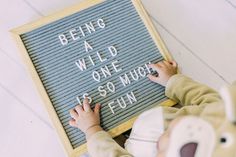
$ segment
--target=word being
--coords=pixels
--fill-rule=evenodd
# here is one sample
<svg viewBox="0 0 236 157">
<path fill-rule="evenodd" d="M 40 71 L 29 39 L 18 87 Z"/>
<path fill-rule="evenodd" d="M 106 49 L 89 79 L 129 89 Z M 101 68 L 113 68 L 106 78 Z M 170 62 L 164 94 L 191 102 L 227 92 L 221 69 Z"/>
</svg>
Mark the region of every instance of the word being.
<svg viewBox="0 0 236 157">
<path fill-rule="evenodd" d="M 148 64 L 144 64 L 144 66 L 141 66 L 134 69 L 127 73 L 126 73 L 119 77 L 119 78 L 123 85 L 125 87 L 130 84 L 133 82 L 131 81 L 137 81 L 142 78 L 147 76 L 147 74 L 151 74 L 151 70 L 148 66 Z"/>
<path fill-rule="evenodd" d="M 82 25 L 77 28 L 74 28 L 65 33 L 59 34 L 58 37 L 61 43 L 61 45 L 65 46 L 66 45 L 71 41 L 75 41 L 84 37 L 85 37 L 89 34 L 91 34 L 95 32 L 99 29 L 103 29 L 107 26 L 106 25 L 103 19 L 101 18 L 95 21 L 91 21 Z"/>
<path fill-rule="evenodd" d="M 88 67 L 88 65 L 94 66 L 99 63 L 96 63 L 95 61 L 98 60 L 98 62 L 101 63 L 106 61 L 107 59 L 112 58 L 116 56 L 117 56 L 118 52 L 116 48 L 114 46 L 110 46 L 106 49 L 109 51 L 99 52 L 100 51 L 95 52 L 95 56 L 89 55 L 84 58 L 81 58 L 75 61 L 76 66 L 81 70 L 79 71 L 83 71 L 87 69 Z M 91 48 L 93 49 L 92 46 Z M 85 47 L 86 49 L 86 46 Z"/>
<path fill-rule="evenodd" d="M 131 105 L 137 102 L 137 100 L 133 92 L 129 92 L 131 93 L 128 93 L 124 96 L 122 96 L 118 98 L 117 99 L 112 101 L 108 103 L 108 105 L 112 113 L 115 114 L 115 113 L 114 109 L 118 107 L 124 109 L 128 106 L 126 105 Z M 124 100 L 129 100 L 127 101 Z"/>
</svg>

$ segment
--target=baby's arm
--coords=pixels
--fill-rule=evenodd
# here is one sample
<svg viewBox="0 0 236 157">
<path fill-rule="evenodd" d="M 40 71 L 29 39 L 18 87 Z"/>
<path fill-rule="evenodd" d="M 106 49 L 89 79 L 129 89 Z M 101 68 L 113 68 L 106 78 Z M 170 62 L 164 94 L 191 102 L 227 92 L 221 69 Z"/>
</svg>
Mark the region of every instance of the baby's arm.
<svg viewBox="0 0 236 157">
<path fill-rule="evenodd" d="M 100 105 L 96 103 L 94 111 L 91 108 L 87 98 L 83 101 L 83 106 L 79 105 L 70 111 L 70 114 L 72 118 L 69 122 L 70 125 L 79 129 L 83 132 L 85 133 L 87 141 L 87 146 L 89 153 L 92 157 L 129 157 L 133 156 L 131 155 L 116 143 L 109 134 L 102 129 L 100 125 Z"/>
<path fill-rule="evenodd" d="M 151 64 L 150 67 L 158 72 L 159 76 L 148 75 L 149 79 L 166 87 L 166 95 L 170 98 L 177 102 L 179 102 L 183 105 L 198 105 L 220 101 L 220 98 L 217 92 L 214 91 L 214 90 L 207 86 L 194 81 L 191 79 L 183 75 L 177 74 L 177 66 L 176 62 L 170 62 L 164 61 L 156 64 Z"/>
</svg>

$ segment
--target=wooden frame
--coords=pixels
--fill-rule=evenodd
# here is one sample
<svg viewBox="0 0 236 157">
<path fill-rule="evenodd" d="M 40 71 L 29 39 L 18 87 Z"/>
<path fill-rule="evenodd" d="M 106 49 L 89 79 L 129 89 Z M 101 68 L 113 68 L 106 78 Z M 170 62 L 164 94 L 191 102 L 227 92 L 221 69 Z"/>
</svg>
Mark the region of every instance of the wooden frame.
<svg viewBox="0 0 236 157">
<path fill-rule="evenodd" d="M 82 153 L 86 152 L 86 143 L 75 149 L 74 150 L 72 146 L 60 121 L 53 106 L 41 81 L 32 62 L 24 45 L 20 37 L 20 35 L 33 30 L 40 27 L 48 24 L 52 22 L 80 11 L 100 3 L 106 0 L 87 0 L 77 5 L 64 10 L 31 23 L 25 25 L 15 29 L 11 30 L 11 32 L 22 54 L 24 62 L 27 64 L 32 77 L 43 100 L 46 108 L 51 118 L 68 156 L 72 157 L 76 157 Z M 165 60 L 170 60 L 172 59 L 159 35 L 156 31 L 154 25 L 153 25 L 140 0 L 131 0 L 137 11 L 144 23 L 149 32 L 159 49 Z M 131 128 L 134 122 L 137 117 L 135 117 L 108 131 L 111 135 L 113 137 L 117 136 Z M 158 105 L 168 106 L 172 106 L 176 103 L 170 100 L 168 100 Z"/>
</svg>

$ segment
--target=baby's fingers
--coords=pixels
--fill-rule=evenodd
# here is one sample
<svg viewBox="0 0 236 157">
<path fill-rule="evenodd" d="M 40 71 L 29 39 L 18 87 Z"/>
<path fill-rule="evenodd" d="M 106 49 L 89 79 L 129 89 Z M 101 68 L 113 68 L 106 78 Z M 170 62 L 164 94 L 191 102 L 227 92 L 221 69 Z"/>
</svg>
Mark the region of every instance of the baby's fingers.
<svg viewBox="0 0 236 157">
<path fill-rule="evenodd" d="M 151 81 L 152 81 L 156 83 L 159 83 L 159 78 L 150 74 L 147 76 Z"/>
<path fill-rule="evenodd" d="M 85 98 L 83 102 L 83 107 L 85 112 L 89 112 L 92 111 L 90 106 L 88 98 Z"/>
<path fill-rule="evenodd" d="M 82 114 L 84 110 L 83 109 L 81 105 L 77 105 L 75 108 L 76 111 L 79 115 Z"/>
<path fill-rule="evenodd" d="M 94 113 L 98 114 L 99 116 L 100 112 L 101 105 L 97 103 L 95 106 L 94 111 Z"/>
<path fill-rule="evenodd" d="M 73 119 L 77 119 L 78 117 L 78 115 L 74 109 L 70 110 L 70 115 Z"/>
<path fill-rule="evenodd" d="M 159 73 L 160 69 L 161 71 L 162 66 L 158 63 L 156 64 L 149 64 L 148 66 Z"/>
<path fill-rule="evenodd" d="M 177 62 L 173 61 L 169 61 L 170 64 L 174 67 L 178 67 L 178 66 Z"/>
<path fill-rule="evenodd" d="M 69 122 L 69 125 L 73 127 L 77 127 L 76 121 L 73 119 L 72 118 Z"/>
</svg>

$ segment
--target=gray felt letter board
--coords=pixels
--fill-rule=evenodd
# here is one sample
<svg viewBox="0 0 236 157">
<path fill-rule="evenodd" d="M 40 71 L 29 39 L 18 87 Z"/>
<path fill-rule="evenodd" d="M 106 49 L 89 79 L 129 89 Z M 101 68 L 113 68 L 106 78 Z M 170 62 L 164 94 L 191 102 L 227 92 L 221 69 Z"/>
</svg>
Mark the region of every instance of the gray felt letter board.
<svg viewBox="0 0 236 157">
<path fill-rule="evenodd" d="M 164 59 L 169 60 L 170 57 L 161 39 L 155 30 L 142 5 L 139 0 L 88 0 L 78 5 L 24 26 L 12 30 L 13 35 L 23 53 L 24 59 L 29 68 L 36 85 L 45 103 L 45 105 L 53 121 L 64 146 L 68 156 L 77 156 L 86 150 L 85 143 L 86 143 L 84 134 L 79 130 L 68 125 L 70 117 L 69 110 L 82 102 L 84 97 L 88 97 L 92 102 L 92 108 L 97 101 L 102 104 L 101 115 L 101 126 L 114 137 L 131 128 L 136 117 L 141 113 L 160 104 L 165 105 L 173 105 L 174 103 L 166 98 L 164 92 L 164 87 L 149 81 L 146 75 L 153 72 L 147 65 L 150 63 L 155 63 Z"/>
</svg>

